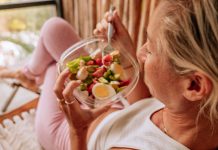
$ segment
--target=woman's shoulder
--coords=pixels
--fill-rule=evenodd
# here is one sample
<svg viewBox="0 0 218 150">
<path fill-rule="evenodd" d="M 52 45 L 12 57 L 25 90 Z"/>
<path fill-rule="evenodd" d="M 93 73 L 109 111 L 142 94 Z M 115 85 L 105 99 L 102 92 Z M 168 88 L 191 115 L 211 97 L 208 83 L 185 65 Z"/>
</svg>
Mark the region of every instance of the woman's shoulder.
<svg viewBox="0 0 218 150">
<path fill-rule="evenodd" d="M 107 127 L 111 126 L 111 127 L 116 124 L 122 128 L 124 122 L 128 122 L 131 120 L 134 122 L 142 121 L 141 117 L 148 116 L 149 114 L 150 113 L 156 109 L 163 107 L 163 104 L 156 99 L 154 98 L 147 98 L 138 101 L 124 109 L 120 110 L 111 110 L 111 111 L 104 114 L 99 118 L 93 122 L 91 126 L 90 125 L 88 140 L 91 135 L 97 136 L 99 132 L 106 132 Z M 96 128 L 97 126 L 97 130 Z"/>
<path fill-rule="evenodd" d="M 147 99 L 143 99 L 133 104 L 125 109 L 121 110 L 110 115 L 99 125 L 93 136 L 97 145 L 103 149 L 123 148 L 144 149 L 158 149 L 163 148 L 168 149 L 173 146 L 175 149 L 180 149 L 181 146 L 174 142 L 167 141 L 168 138 L 151 122 L 150 117 L 153 112 L 165 106 L 161 102 L 154 98 L 149 98 Z"/>
</svg>

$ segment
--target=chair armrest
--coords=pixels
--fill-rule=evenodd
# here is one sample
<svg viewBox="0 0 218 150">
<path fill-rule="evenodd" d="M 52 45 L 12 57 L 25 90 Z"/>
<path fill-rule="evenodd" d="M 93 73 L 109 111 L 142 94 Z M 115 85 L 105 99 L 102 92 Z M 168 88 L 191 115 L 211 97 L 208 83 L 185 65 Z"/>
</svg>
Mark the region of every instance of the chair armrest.
<svg viewBox="0 0 218 150">
<path fill-rule="evenodd" d="M 12 118 L 14 117 L 12 116 L 19 115 L 19 117 L 21 113 L 27 111 L 28 111 L 33 108 L 36 108 L 38 101 L 39 98 L 36 98 L 31 101 L 19 107 L 12 111 L 2 115 L 0 115 L 0 125 L 4 119 L 7 119 L 13 120 Z"/>
</svg>

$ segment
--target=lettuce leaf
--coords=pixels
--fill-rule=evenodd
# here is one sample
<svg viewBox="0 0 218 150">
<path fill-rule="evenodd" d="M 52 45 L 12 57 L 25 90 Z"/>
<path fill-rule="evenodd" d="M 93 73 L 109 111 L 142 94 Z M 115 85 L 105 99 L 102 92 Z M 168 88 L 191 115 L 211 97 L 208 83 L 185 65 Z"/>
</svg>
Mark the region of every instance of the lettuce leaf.
<svg viewBox="0 0 218 150">
<path fill-rule="evenodd" d="M 71 73 L 76 74 L 77 73 L 79 69 L 79 65 L 81 60 L 81 58 L 76 58 L 78 59 L 75 59 L 67 63 L 66 65 L 69 69 Z"/>
</svg>

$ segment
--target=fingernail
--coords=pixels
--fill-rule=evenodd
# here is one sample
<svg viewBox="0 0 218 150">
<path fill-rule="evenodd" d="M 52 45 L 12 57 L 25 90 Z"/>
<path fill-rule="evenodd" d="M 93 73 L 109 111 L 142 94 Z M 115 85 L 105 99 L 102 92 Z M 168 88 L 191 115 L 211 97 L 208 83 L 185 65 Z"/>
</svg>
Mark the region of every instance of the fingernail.
<svg viewBox="0 0 218 150">
<path fill-rule="evenodd" d="M 112 21 L 112 16 L 111 15 L 108 17 L 108 21 Z"/>
<path fill-rule="evenodd" d="M 71 73 L 69 68 L 67 68 L 66 71 L 66 73 Z"/>
<path fill-rule="evenodd" d="M 77 80 L 77 83 L 81 83 L 81 80 Z"/>
</svg>

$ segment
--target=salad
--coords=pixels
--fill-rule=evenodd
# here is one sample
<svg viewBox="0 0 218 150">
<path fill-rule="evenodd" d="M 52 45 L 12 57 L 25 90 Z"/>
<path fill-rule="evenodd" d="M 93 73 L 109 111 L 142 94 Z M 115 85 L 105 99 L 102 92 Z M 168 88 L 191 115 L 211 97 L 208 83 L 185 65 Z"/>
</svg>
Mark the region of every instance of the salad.
<svg viewBox="0 0 218 150">
<path fill-rule="evenodd" d="M 78 90 L 88 97 L 92 98 L 93 99 L 104 100 L 109 98 L 115 95 L 126 87 L 127 87 L 130 82 L 130 80 L 127 76 L 124 69 L 121 64 L 120 59 L 120 51 L 116 50 L 106 55 L 102 58 L 102 52 L 99 48 L 89 55 L 85 56 L 81 56 L 68 62 L 66 65 L 69 69 L 72 74 L 71 75 L 70 79 L 73 80 L 80 80 L 82 81 L 80 85 L 77 89 Z"/>
</svg>

